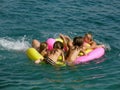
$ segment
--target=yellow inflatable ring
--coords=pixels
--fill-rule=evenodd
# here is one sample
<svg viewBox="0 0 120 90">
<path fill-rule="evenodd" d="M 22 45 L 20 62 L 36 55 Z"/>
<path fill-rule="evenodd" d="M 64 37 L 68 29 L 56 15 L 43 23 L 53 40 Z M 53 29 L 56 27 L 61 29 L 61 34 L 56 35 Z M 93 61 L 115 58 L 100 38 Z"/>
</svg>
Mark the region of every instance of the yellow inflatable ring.
<svg viewBox="0 0 120 90">
<path fill-rule="evenodd" d="M 59 41 L 63 43 L 63 40 L 60 38 L 56 38 L 55 41 Z"/>
<path fill-rule="evenodd" d="M 90 52 L 94 49 L 89 49 L 85 50 L 85 54 L 91 53 Z M 81 53 L 80 51 L 79 56 L 83 56 L 84 54 L 82 51 Z"/>
<path fill-rule="evenodd" d="M 67 65 L 63 62 L 57 61 L 56 64 L 58 66 L 65 66 Z"/>
<path fill-rule="evenodd" d="M 28 48 L 26 52 L 27 56 L 32 60 L 34 60 L 34 61 L 39 59 L 43 60 L 44 58 L 36 49 L 32 48 Z"/>
</svg>

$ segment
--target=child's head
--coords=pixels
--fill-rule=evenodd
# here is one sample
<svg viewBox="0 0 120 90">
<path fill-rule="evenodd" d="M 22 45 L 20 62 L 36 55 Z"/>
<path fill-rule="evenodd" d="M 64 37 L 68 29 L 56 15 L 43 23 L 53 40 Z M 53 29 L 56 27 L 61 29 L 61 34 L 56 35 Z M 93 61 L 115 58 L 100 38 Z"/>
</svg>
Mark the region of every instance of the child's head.
<svg viewBox="0 0 120 90">
<path fill-rule="evenodd" d="M 32 47 L 36 49 L 38 52 L 40 47 L 40 42 L 38 40 L 34 39 L 32 42 Z"/>
<path fill-rule="evenodd" d="M 93 40 L 92 35 L 93 34 L 87 33 L 86 33 L 84 37 L 84 41 L 89 43 L 90 42 Z"/>
<path fill-rule="evenodd" d="M 58 49 L 63 49 L 64 47 L 62 42 L 58 41 L 56 41 L 53 46 L 53 48 Z"/>
<path fill-rule="evenodd" d="M 83 44 L 83 38 L 80 36 L 76 37 L 74 37 L 73 41 L 73 45 L 76 46 L 82 46 Z"/>
<path fill-rule="evenodd" d="M 40 45 L 40 51 L 39 51 L 41 55 L 45 57 L 47 54 L 47 43 L 46 42 L 42 42 Z"/>
<path fill-rule="evenodd" d="M 40 51 L 39 52 L 44 55 L 44 52 L 46 55 L 47 51 L 47 43 L 45 42 L 41 42 L 40 47 Z"/>
</svg>

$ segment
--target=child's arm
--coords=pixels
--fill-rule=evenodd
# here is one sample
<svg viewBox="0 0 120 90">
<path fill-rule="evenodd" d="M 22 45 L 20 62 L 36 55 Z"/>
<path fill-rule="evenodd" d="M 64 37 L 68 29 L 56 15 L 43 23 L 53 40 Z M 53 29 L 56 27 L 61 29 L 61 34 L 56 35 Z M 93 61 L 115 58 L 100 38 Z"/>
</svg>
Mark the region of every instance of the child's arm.
<svg viewBox="0 0 120 90">
<path fill-rule="evenodd" d="M 72 47 L 73 46 L 72 43 L 73 42 L 71 38 L 68 36 L 66 35 L 64 36 L 66 39 L 69 47 Z"/>
<path fill-rule="evenodd" d="M 95 41 L 93 41 L 91 47 L 92 49 L 101 47 L 105 48 L 105 45 L 97 45 Z"/>
<path fill-rule="evenodd" d="M 95 49 L 97 46 L 96 42 L 94 41 L 92 41 L 90 45 L 91 45 L 91 49 Z"/>
<path fill-rule="evenodd" d="M 65 58 L 63 50 L 62 52 L 62 56 L 63 62 L 65 62 Z"/>
<path fill-rule="evenodd" d="M 62 34 L 60 34 L 60 38 L 63 40 L 63 44 L 66 50 L 67 49 L 68 51 L 67 41 L 64 35 Z"/>
</svg>

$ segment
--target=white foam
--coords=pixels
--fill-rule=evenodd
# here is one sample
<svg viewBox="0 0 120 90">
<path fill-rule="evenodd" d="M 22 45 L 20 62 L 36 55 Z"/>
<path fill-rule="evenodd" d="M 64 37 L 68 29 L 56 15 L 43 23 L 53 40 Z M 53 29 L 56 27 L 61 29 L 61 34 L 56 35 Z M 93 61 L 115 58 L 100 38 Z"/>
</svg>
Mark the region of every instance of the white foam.
<svg viewBox="0 0 120 90">
<path fill-rule="evenodd" d="M 101 44 L 105 46 L 105 50 L 106 49 L 110 51 L 111 49 L 110 45 L 107 43 L 101 42 L 97 40 L 94 40 L 99 44 Z"/>
<path fill-rule="evenodd" d="M 0 38 L 0 50 L 8 50 L 21 51 L 26 51 L 26 48 L 27 50 L 30 46 L 30 43 L 24 39 L 26 39 L 25 35 L 24 37 L 21 38 L 16 40 L 17 39 L 13 39 L 9 37 L 6 37 Z"/>
</svg>

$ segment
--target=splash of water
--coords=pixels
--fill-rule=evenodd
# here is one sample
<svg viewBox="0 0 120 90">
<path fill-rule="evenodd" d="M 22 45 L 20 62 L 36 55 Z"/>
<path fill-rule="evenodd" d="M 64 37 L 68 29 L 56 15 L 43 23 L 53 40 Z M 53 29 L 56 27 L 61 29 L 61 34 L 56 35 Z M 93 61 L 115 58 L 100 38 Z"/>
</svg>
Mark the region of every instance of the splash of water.
<svg viewBox="0 0 120 90">
<path fill-rule="evenodd" d="M 110 51 L 111 49 L 110 45 L 109 44 L 104 42 L 100 42 L 100 41 L 95 39 L 95 40 L 98 44 L 103 45 L 106 47 L 104 48 Z"/>
<path fill-rule="evenodd" d="M 30 46 L 30 44 L 27 40 L 26 42 L 26 37 L 25 36 L 21 38 L 16 40 L 17 39 L 13 39 L 9 37 L 5 38 L 7 37 L 0 38 L 0 50 L 6 50 L 19 51 L 26 51 L 26 48 L 27 50 Z"/>
</svg>

